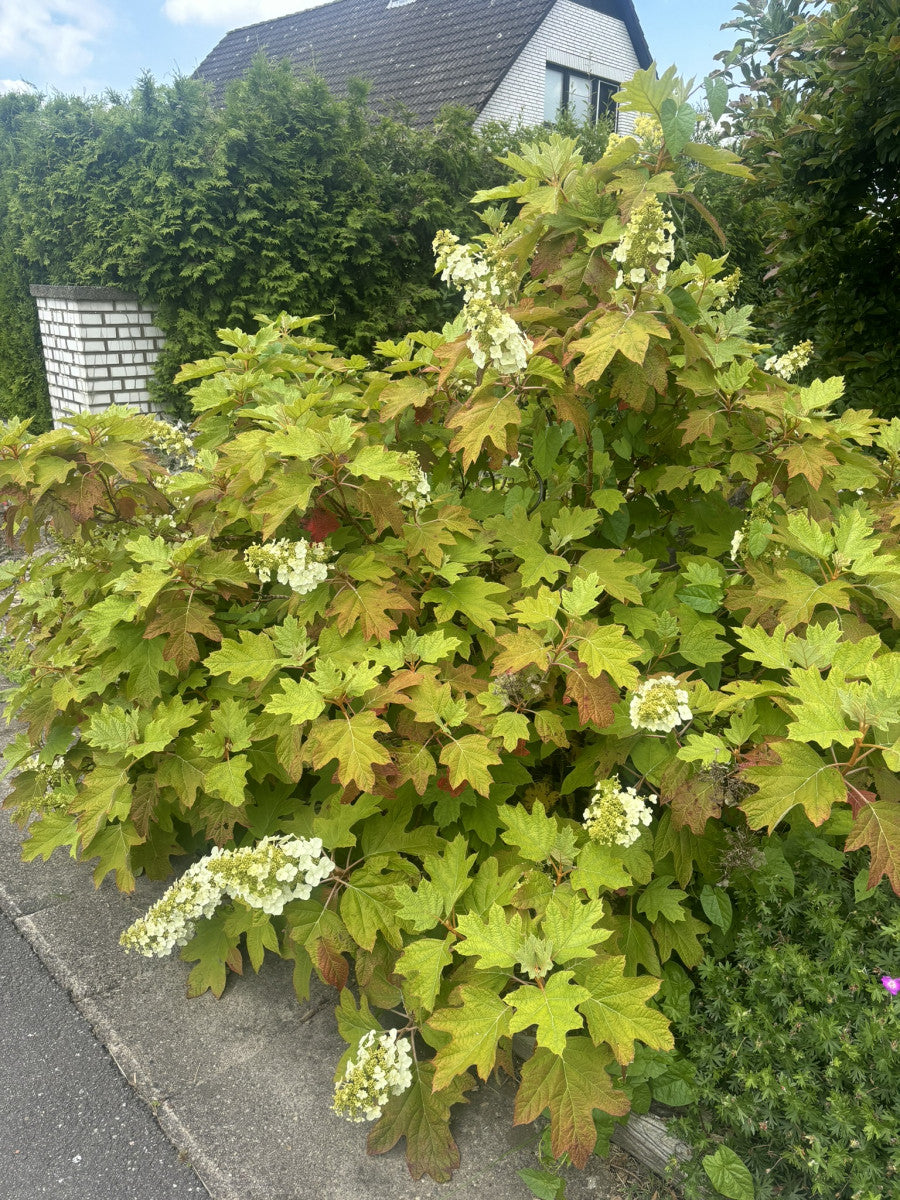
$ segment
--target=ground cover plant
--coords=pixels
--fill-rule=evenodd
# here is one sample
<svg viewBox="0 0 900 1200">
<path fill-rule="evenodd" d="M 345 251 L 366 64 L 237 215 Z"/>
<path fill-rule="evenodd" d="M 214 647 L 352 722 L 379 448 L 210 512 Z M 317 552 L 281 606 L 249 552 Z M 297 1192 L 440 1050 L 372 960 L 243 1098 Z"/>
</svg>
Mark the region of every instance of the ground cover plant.
<svg viewBox="0 0 900 1200">
<path fill-rule="evenodd" d="M 680 1124 L 694 1147 L 697 1166 L 723 1135 L 751 1171 L 758 1200 L 845 1196 L 873 1200 L 896 1193 L 900 1164 L 900 1109 L 893 1071 L 900 1032 L 900 1013 L 891 986 L 900 930 L 900 904 L 884 883 L 870 892 L 858 851 L 841 862 L 837 851 L 803 834 L 782 841 L 783 858 L 761 872 L 732 854 L 735 934 L 696 968 L 694 990 L 683 993 L 673 1026 L 695 1069 L 696 1100 Z M 685 1195 L 701 1195 L 706 1173 L 697 1169 Z"/>
<path fill-rule="evenodd" d="M 36 437 L 19 421 L 0 436 L 0 473 L 8 528 L 30 555 L 4 568 L 11 709 L 28 727 L 7 758 L 19 770 L 7 804 L 28 829 L 26 856 L 67 848 L 127 891 L 139 871 L 175 881 L 160 903 L 122 937 L 128 948 L 162 955 L 181 945 L 192 995 L 223 992 L 227 977 L 276 953 L 292 961 L 299 999 L 314 973 L 339 991 L 338 1024 L 349 1048 L 336 1073 L 335 1111 L 371 1125 L 372 1154 L 404 1141 L 412 1175 L 447 1180 L 459 1158 L 448 1124 L 453 1108 L 495 1070 L 517 1076 L 516 1122 L 549 1114 L 552 1152 L 582 1166 L 619 1117 L 683 1097 L 691 1069 L 674 1050 L 668 1011 L 731 912 L 723 862 L 735 837 L 765 864 L 778 861 L 780 832 L 867 853 L 869 881 L 900 889 L 900 680 L 896 473 L 900 462 L 900 425 L 854 409 L 833 416 L 841 381 L 790 382 L 790 361 L 749 339 L 749 310 L 731 305 L 736 281 L 723 257 L 675 261 L 668 207 L 680 160 L 740 174 L 734 154 L 690 140 L 698 119 L 673 73 L 639 72 L 620 98 L 643 118 L 638 137 L 615 138 L 600 161 L 584 163 L 573 140 L 556 135 L 505 160 L 518 179 L 481 195 L 487 233 L 470 245 L 445 230 L 435 241 L 439 273 L 463 295 L 453 324 L 378 345 L 378 363 L 341 355 L 308 333 L 314 318 L 263 320 L 258 331 L 222 330 L 225 350 L 185 369 L 197 415 L 190 433 L 117 408 Z M 712 1185 L 738 1200 L 753 1193 L 747 1170 L 725 1145 L 703 1159 Z"/>
</svg>

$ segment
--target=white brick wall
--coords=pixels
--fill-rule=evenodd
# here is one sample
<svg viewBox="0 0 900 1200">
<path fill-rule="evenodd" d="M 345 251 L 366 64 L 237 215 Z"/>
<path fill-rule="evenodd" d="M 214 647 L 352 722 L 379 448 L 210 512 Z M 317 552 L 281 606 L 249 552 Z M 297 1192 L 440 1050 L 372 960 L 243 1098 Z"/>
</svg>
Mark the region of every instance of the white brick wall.
<svg viewBox="0 0 900 1200">
<path fill-rule="evenodd" d="M 54 422 L 69 414 L 102 410 L 114 403 L 128 403 L 144 411 L 154 411 L 157 407 L 150 401 L 148 387 L 154 364 L 164 344 L 163 333 L 153 324 L 153 313 L 134 297 L 115 289 L 35 286 L 31 290 L 37 304 L 42 343 Z"/>
<path fill-rule="evenodd" d="M 570 0 L 558 0 L 479 115 L 476 126 L 492 120 L 505 120 L 530 126 L 541 124 L 544 118 L 545 65 L 550 62 L 619 83 L 629 80 L 640 65 L 624 23 Z M 633 114 L 618 114 L 617 128 L 620 133 L 630 132 L 633 126 Z"/>
</svg>

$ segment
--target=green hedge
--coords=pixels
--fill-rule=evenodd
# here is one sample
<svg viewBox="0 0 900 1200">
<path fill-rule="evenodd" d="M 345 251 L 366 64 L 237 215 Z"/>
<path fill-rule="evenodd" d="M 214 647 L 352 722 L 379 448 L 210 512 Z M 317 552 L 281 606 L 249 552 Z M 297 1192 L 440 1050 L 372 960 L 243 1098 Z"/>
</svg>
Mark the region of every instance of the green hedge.
<svg viewBox="0 0 900 1200">
<path fill-rule="evenodd" d="M 369 351 L 374 339 L 399 336 L 410 327 L 438 327 L 453 315 L 456 302 L 431 272 L 431 242 L 437 228 L 448 227 L 472 237 L 481 226 L 468 198 L 476 188 L 499 184 L 509 175 L 494 159 L 519 137 L 502 126 L 475 133 L 472 113 L 448 109 L 433 128 L 418 131 L 402 118 L 378 118 L 367 108 L 365 88 L 359 84 L 345 101 L 335 99 L 320 79 L 295 77 L 288 68 L 259 59 L 216 108 L 204 83 L 184 78 L 162 86 L 145 76 L 128 97 L 0 97 L 0 261 L 13 263 L 0 290 L 0 326 L 12 332 L 21 379 L 37 381 L 41 369 L 26 283 L 119 286 L 156 305 L 158 323 L 169 339 L 157 369 L 156 392 L 178 411 L 184 398 L 171 382 L 181 364 L 214 351 L 217 328 L 252 325 L 256 312 L 286 310 L 321 314 L 321 332 L 345 351 Z M 0 387 L 10 413 L 28 414 L 42 401 L 42 392 L 0 367 Z M 589 152 L 603 149 L 606 130 L 588 131 Z"/>
</svg>

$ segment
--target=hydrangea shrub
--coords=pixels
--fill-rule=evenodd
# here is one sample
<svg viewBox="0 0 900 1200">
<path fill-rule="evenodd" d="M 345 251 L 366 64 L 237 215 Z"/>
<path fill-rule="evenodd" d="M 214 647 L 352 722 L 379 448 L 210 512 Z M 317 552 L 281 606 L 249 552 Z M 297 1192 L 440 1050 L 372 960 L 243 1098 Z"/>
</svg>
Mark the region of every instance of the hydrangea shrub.
<svg viewBox="0 0 900 1200">
<path fill-rule="evenodd" d="M 115 408 L 34 438 L 22 422 L 1 431 L 0 469 L 7 525 L 29 556 L 4 566 L 12 709 L 27 726 L 7 757 L 19 769 L 7 805 L 28 829 L 26 857 L 66 848 L 128 891 L 137 872 L 182 878 L 124 942 L 151 953 L 185 940 L 190 995 L 223 990 L 228 972 L 273 953 L 291 960 L 299 999 L 314 974 L 341 992 L 337 1021 L 350 1049 L 337 1071 L 336 1111 L 374 1119 L 368 1150 L 380 1154 L 404 1139 L 412 1175 L 446 1180 L 459 1160 L 448 1118 L 470 1089 L 497 1070 L 517 1077 L 516 1122 L 549 1112 L 553 1151 L 582 1166 L 611 1120 L 626 1116 L 646 1077 L 664 1077 L 673 1035 L 653 996 L 701 962 L 710 930 L 724 923 L 733 844 L 763 864 L 778 855 L 770 832 L 783 826 L 870 853 L 872 883 L 886 875 L 900 891 L 900 654 L 894 652 L 900 600 L 896 486 L 900 425 L 855 410 L 833 415 L 840 379 L 800 388 L 768 370 L 723 258 L 673 262 L 666 213 L 676 155 L 738 173 L 735 156 L 689 140 L 695 117 L 676 79 L 642 72 L 623 90 L 622 103 L 655 118 L 651 140 L 620 139 L 601 161 L 584 164 L 573 141 L 556 136 L 507 160 L 521 178 L 485 196 L 487 231 L 478 247 L 439 238 L 439 268 L 466 290 L 456 323 L 378 346 L 379 362 L 341 357 L 305 332 L 310 322 L 285 316 L 254 333 L 222 330 L 225 351 L 182 372 L 195 386 L 191 445 L 160 433 L 155 419 Z M 180 453 L 182 470 L 162 465 L 159 448 Z M 205 856 L 185 872 L 182 854 Z"/>
</svg>

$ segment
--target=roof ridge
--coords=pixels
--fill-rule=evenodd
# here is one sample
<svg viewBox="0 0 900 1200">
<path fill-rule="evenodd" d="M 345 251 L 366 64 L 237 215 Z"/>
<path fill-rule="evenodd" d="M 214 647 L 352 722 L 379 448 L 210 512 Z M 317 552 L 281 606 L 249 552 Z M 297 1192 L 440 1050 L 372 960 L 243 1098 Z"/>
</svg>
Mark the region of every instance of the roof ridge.
<svg viewBox="0 0 900 1200">
<path fill-rule="evenodd" d="M 333 7 L 339 4 L 352 2 L 352 0 L 322 0 L 322 2 L 308 5 L 276 17 L 272 17 L 242 26 L 238 26 L 227 30 L 223 37 L 262 26 L 271 26 L 285 20 L 292 20 L 304 13 L 328 7 Z"/>
</svg>

